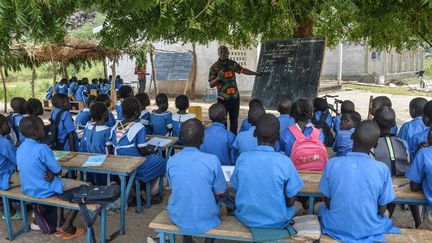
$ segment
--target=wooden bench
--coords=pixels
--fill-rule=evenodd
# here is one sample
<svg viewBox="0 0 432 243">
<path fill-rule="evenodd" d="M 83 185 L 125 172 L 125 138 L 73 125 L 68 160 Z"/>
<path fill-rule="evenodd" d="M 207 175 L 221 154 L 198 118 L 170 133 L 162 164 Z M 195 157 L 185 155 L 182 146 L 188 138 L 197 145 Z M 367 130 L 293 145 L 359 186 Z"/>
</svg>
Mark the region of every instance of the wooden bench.
<svg viewBox="0 0 432 243">
<path fill-rule="evenodd" d="M 222 224 L 215 228 L 203 234 L 195 235 L 194 236 L 220 239 L 227 240 L 242 241 L 253 242 L 252 235 L 247 227 L 243 226 L 235 217 L 227 216 L 222 218 Z M 175 235 L 183 235 L 180 231 L 178 227 L 173 224 L 169 219 L 167 211 L 163 211 L 150 223 L 149 228 L 154 230 L 160 234 L 160 243 L 165 243 L 167 234 L 168 234 L 171 242 L 175 242 Z M 409 243 L 430 242 L 432 238 L 432 231 L 428 230 L 408 229 L 401 229 L 401 234 L 387 234 L 385 235 L 389 242 L 400 243 Z M 326 235 L 321 235 L 319 242 L 322 243 L 336 243 L 337 241 Z M 289 238 L 279 241 L 282 242 L 304 242 L 306 241 Z"/>
<path fill-rule="evenodd" d="M 229 216 L 224 216 L 222 219 L 222 224 L 215 228 L 205 233 L 192 236 L 203 237 L 227 240 L 253 242 L 252 234 L 249 229 L 240 223 L 235 217 Z M 150 223 L 149 228 L 154 230 L 160 234 L 160 243 L 165 243 L 166 236 L 169 235 L 170 242 L 175 242 L 174 238 L 176 234 L 177 235 L 183 235 L 183 234 L 176 225 L 173 224 L 169 218 L 167 211 L 163 211 Z M 300 242 L 305 242 L 302 240 L 297 240 L 291 238 L 278 241 L 281 242 L 291 242 L 295 243 Z"/>
<path fill-rule="evenodd" d="M 6 220 L 6 223 L 8 238 L 11 241 L 21 234 L 29 232 L 30 228 L 28 223 L 25 204 L 30 203 L 40 204 L 74 210 L 79 210 L 79 204 L 75 203 L 72 203 L 58 199 L 55 195 L 48 198 L 35 198 L 22 194 L 20 185 L 16 185 L 6 191 L 0 190 L 0 196 L 2 197 L 4 206 L 4 212 Z M 14 234 L 12 225 L 9 204 L 9 200 L 16 200 L 20 202 L 22 216 L 23 228 Z M 102 208 L 101 213 L 101 226 L 100 224 L 101 230 L 101 242 L 106 242 L 106 212 L 105 208 Z M 64 191 L 73 188 L 74 188 L 87 183 L 83 182 L 69 179 L 62 179 L 65 184 L 63 188 Z M 90 212 L 94 212 L 100 208 L 100 205 L 96 204 L 88 204 L 87 207 Z M 91 233 L 88 227 L 87 230 L 87 242 L 91 243 Z"/>
</svg>

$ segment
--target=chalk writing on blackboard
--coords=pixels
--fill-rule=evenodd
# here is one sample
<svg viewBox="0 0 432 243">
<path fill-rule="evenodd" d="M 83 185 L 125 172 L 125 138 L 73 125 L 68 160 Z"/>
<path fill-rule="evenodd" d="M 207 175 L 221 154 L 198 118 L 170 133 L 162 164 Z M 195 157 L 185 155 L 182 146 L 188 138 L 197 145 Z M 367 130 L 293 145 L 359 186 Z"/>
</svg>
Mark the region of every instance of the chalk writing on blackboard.
<svg viewBox="0 0 432 243">
<path fill-rule="evenodd" d="M 187 80 L 191 69 L 192 61 L 192 55 L 190 52 L 182 53 L 173 53 L 157 52 L 155 55 L 156 80 L 160 81 L 169 80 L 183 80 L 183 81 Z"/>
</svg>

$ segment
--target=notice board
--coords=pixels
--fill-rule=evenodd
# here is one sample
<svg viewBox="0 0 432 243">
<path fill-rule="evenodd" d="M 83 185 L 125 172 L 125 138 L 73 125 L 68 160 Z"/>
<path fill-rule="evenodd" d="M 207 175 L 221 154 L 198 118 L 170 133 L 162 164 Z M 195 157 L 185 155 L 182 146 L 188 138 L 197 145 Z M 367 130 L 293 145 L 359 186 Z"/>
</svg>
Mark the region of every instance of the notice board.
<svg viewBox="0 0 432 243">
<path fill-rule="evenodd" d="M 275 109 L 280 98 L 284 97 L 288 97 L 292 102 L 299 98 L 305 97 L 313 100 L 317 96 L 322 65 L 326 46 L 324 38 L 295 38 L 288 40 L 263 42 L 261 48 L 257 70 L 264 74 L 255 78 L 254 86 L 252 96 L 254 98 L 260 99 L 267 108 Z"/>
</svg>

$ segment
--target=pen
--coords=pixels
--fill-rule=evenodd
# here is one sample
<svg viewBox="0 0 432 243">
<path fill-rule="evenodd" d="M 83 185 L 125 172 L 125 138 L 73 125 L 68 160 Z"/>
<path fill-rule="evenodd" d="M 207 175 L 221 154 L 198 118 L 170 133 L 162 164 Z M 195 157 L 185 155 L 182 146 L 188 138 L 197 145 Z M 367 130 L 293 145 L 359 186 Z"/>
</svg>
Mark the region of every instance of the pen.
<svg viewBox="0 0 432 243">
<path fill-rule="evenodd" d="M 409 184 L 409 182 L 406 183 L 398 185 L 398 188 L 404 187 L 404 186 Z"/>
</svg>

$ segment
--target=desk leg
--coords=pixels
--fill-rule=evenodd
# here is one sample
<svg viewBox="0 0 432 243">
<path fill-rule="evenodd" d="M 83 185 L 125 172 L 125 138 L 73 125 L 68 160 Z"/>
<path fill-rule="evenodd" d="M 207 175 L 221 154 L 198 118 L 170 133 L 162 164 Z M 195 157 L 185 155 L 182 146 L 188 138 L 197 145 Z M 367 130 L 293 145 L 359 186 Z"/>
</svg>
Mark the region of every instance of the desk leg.
<svg viewBox="0 0 432 243">
<path fill-rule="evenodd" d="M 172 145 L 172 147 L 171 145 L 167 151 L 167 154 L 166 159 L 169 159 L 171 155 L 174 148 L 174 145 Z"/>
<path fill-rule="evenodd" d="M 150 208 L 151 206 L 151 182 L 147 182 L 146 184 L 145 182 L 146 192 L 146 208 Z"/>
<path fill-rule="evenodd" d="M 310 196 L 309 199 L 309 214 L 313 214 L 314 212 L 313 213 L 314 207 L 314 196 Z"/>
<path fill-rule="evenodd" d="M 164 176 L 161 176 L 159 180 L 159 186 L 160 192 L 159 192 L 161 197 L 163 198 L 164 196 Z"/>
<path fill-rule="evenodd" d="M 29 232 L 30 230 L 29 224 L 28 223 L 26 210 L 26 206 L 24 201 L 20 201 L 21 212 L 22 216 L 23 228 L 24 232 Z"/>
<path fill-rule="evenodd" d="M 159 235 L 160 241 L 160 243 L 165 243 L 166 242 L 165 239 L 165 232 L 160 232 L 160 237 Z"/>
<path fill-rule="evenodd" d="M 120 205 L 121 215 L 120 234 L 123 235 L 125 234 L 125 223 L 127 198 L 126 197 L 126 176 L 120 176 L 121 186 L 121 207 Z"/>
<path fill-rule="evenodd" d="M 168 235 L 170 236 L 169 237 L 170 243 L 175 243 L 176 241 L 175 236 L 176 235 L 172 233 Z"/>
<path fill-rule="evenodd" d="M 6 228 L 7 228 L 8 240 L 12 241 L 13 240 L 14 240 L 13 230 L 12 225 L 10 211 L 9 203 L 9 199 L 6 197 L 2 197 L 4 209 L 5 218 Z"/>
<path fill-rule="evenodd" d="M 100 224 L 101 229 L 100 238 L 101 238 L 100 242 L 102 243 L 106 243 L 106 208 L 103 208 L 101 211 L 101 217 L 100 215 L 101 219 L 100 218 L 101 222 L 101 226 Z"/>
<path fill-rule="evenodd" d="M 135 188 L 136 194 L 136 202 L 137 206 L 136 207 L 136 211 L 138 214 L 142 213 L 142 208 L 141 191 L 141 186 L 139 181 L 137 180 L 135 180 L 135 182 L 136 190 Z"/>
<path fill-rule="evenodd" d="M 87 227 L 86 232 L 87 243 L 92 243 L 92 236 L 90 228 L 91 227 Z M 93 217 L 94 213 L 89 213 L 91 218 Z"/>
</svg>

